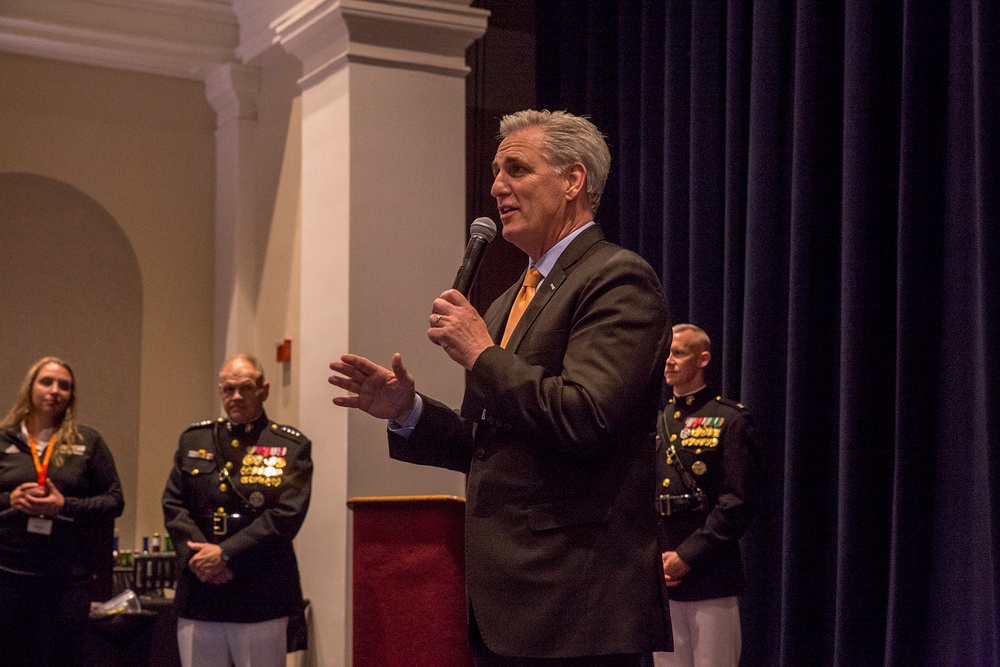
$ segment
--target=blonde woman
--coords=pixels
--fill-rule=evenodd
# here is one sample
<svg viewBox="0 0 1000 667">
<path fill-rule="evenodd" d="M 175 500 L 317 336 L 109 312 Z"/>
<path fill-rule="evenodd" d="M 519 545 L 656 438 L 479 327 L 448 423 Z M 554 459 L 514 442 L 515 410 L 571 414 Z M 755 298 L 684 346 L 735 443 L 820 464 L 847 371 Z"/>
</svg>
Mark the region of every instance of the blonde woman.
<svg viewBox="0 0 1000 667">
<path fill-rule="evenodd" d="M 0 639 L 4 664 L 50 666 L 79 664 L 91 595 L 91 531 L 97 520 L 120 516 L 124 505 L 120 483 L 111 452 L 97 431 L 77 423 L 75 381 L 67 362 L 47 356 L 30 367 L 14 405 L 0 423 L 0 621 Z"/>
</svg>

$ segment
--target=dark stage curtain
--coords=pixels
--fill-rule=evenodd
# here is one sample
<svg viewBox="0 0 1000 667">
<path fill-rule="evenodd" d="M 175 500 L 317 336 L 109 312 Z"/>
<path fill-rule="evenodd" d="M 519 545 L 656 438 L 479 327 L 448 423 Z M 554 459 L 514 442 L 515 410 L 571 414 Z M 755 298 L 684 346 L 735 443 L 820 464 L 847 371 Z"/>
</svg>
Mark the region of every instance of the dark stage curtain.
<svg viewBox="0 0 1000 667">
<path fill-rule="evenodd" d="M 611 238 L 640 253 L 660 271 L 676 321 L 697 322 L 714 338 L 713 381 L 750 407 L 762 432 L 758 517 L 743 542 L 749 586 L 742 600 L 745 665 L 1000 665 L 1000 355 L 998 280 L 1000 265 L 1000 3 L 961 1 L 664 2 L 660 0 L 538 0 L 538 106 L 587 114 L 610 137 L 613 176 L 597 217 Z"/>
</svg>

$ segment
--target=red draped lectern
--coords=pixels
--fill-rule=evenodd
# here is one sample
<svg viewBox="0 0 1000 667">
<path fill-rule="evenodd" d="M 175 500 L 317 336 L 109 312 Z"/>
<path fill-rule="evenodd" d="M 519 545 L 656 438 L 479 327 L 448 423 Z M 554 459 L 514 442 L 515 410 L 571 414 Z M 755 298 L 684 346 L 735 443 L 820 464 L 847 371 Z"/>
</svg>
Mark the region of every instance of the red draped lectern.
<svg viewBox="0 0 1000 667">
<path fill-rule="evenodd" d="M 347 504 L 353 511 L 353 663 L 355 667 L 469 667 L 472 663 L 468 646 L 464 567 L 464 499 L 453 496 L 351 498 Z"/>
</svg>

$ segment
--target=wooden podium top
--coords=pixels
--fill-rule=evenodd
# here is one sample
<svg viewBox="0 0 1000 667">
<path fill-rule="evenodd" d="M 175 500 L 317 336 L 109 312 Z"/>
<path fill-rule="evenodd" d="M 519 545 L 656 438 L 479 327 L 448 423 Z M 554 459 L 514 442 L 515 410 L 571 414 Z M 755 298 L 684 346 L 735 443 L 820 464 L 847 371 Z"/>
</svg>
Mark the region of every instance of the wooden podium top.
<svg viewBox="0 0 1000 667">
<path fill-rule="evenodd" d="M 390 496 L 368 497 L 355 497 L 348 499 L 347 506 L 352 509 L 359 508 L 374 508 L 392 506 L 408 506 L 412 507 L 440 505 L 464 505 L 465 499 L 461 497 L 450 495 L 424 495 L 422 496 Z"/>
</svg>

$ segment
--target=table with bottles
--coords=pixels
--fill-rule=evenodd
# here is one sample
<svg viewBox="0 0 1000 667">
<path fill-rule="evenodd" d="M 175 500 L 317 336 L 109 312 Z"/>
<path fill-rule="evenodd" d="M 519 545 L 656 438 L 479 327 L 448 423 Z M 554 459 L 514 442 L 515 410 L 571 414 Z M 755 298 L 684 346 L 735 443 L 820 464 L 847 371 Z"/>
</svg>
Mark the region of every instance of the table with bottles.
<svg viewBox="0 0 1000 667">
<path fill-rule="evenodd" d="M 126 590 L 131 589 L 141 596 L 158 597 L 171 597 L 175 585 L 176 569 L 176 556 L 169 534 L 161 541 L 159 532 L 154 532 L 152 538 L 143 536 L 141 550 L 118 550 L 116 535 L 112 588 L 112 593 L 116 595 Z"/>
</svg>

